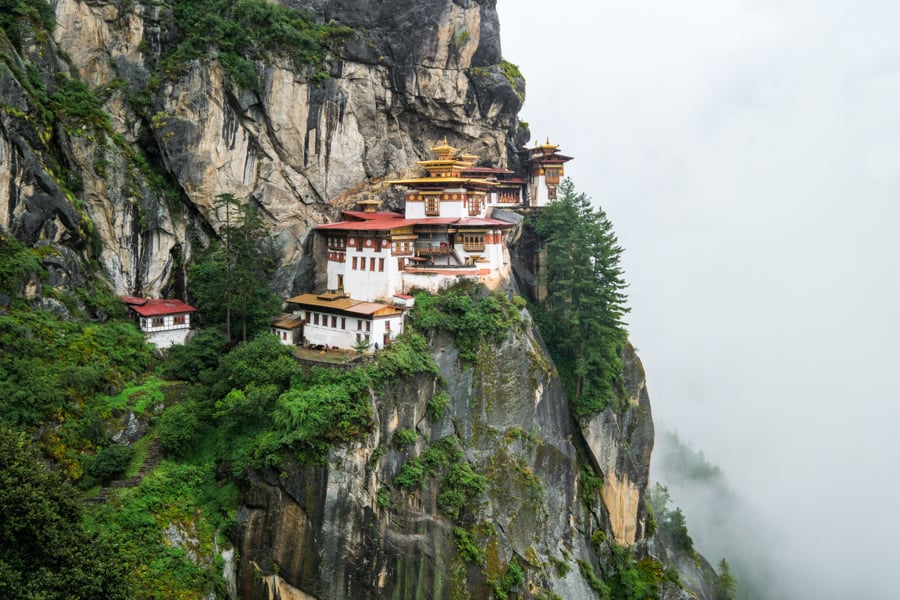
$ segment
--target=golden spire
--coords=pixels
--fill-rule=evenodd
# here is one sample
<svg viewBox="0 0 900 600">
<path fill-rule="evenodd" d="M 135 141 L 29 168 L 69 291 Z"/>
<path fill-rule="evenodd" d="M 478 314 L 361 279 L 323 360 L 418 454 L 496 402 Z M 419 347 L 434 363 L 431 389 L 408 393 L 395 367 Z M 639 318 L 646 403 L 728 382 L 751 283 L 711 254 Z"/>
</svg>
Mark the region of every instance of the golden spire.
<svg viewBox="0 0 900 600">
<path fill-rule="evenodd" d="M 458 151 L 458 149 L 451 147 L 448 143 L 446 137 L 445 137 L 441 145 L 436 146 L 432 148 L 432 151 L 435 152 L 439 160 L 452 160 L 455 156 Z"/>
</svg>

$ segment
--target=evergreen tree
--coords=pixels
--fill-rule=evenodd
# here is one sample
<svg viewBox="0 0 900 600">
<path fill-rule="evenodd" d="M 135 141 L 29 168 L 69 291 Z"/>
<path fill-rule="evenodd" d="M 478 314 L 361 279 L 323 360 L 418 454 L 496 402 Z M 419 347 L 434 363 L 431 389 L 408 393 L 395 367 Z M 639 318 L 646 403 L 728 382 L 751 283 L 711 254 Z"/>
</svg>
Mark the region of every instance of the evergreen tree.
<svg viewBox="0 0 900 600">
<path fill-rule="evenodd" d="M 600 411 L 615 399 L 621 377 L 621 353 L 627 337 L 623 317 L 629 310 L 626 306 L 625 283 L 620 263 L 622 250 L 605 213 L 592 207 L 589 197 L 576 191 L 572 181 L 566 178 L 560 186 L 558 199 L 540 210 L 535 219 L 534 226 L 546 252 L 543 274 L 547 295 L 536 311 L 536 319 L 571 397 L 576 414 L 581 416 Z"/>
<path fill-rule="evenodd" d="M 716 600 L 734 600 L 737 590 L 736 582 L 730 571 L 730 567 L 727 561 L 723 557 L 718 566 L 718 572 L 715 589 Z"/>
<path fill-rule="evenodd" d="M 125 599 L 128 595 L 125 582 L 126 568 L 120 561 L 117 550 L 101 539 L 86 532 L 81 523 L 82 506 L 78 494 L 57 475 L 42 464 L 34 451 L 29 437 L 0 425 L 0 516 L 0 598 L 39 598 L 43 599 L 86 598 Z"/>
<path fill-rule="evenodd" d="M 218 195 L 219 204 L 226 211 L 226 223 L 220 233 L 220 239 L 210 245 L 190 269 L 190 293 L 205 322 L 224 325 L 227 338 L 232 340 L 236 326 L 240 327 L 241 339 L 245 341 L 267 324 L 268 318 L 280 309 L 280 299 L 268 288 L 276 267 L 275 254 L 259 211 L 252 203 L 241 203 L 230 194 Z"/>
</svg>

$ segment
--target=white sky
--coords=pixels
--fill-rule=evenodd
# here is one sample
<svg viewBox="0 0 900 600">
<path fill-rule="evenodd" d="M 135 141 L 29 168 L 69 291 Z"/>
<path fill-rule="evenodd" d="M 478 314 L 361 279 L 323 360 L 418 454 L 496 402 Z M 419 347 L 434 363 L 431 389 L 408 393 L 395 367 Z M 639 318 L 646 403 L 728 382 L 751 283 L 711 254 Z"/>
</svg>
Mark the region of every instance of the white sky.
<svg viewBox="0 0 900 600">
<path fill-rule="evenodd" d="M 630 332 L 646 366 L 655 419 L 673 429 L 725 471 L 733 487 L 758 509 L 774 530 L 761 549 L 784 563 L 786 598 L 868 598 L 894 595 L 900 524 L 891 513 L 900 488 L 896 467 L 900 438 L 900 234 L 900 3 L 875 0 L 704 0 L 574 1 L 498 0 L 504 56 L 520 66 L 528 82 L 526 104 L 520 116 L 542 142 L 547 136 L 574 158 L 566 173 L 610 215 L 625 251 L 624 264 L 630 284 Z"/>
</svg>

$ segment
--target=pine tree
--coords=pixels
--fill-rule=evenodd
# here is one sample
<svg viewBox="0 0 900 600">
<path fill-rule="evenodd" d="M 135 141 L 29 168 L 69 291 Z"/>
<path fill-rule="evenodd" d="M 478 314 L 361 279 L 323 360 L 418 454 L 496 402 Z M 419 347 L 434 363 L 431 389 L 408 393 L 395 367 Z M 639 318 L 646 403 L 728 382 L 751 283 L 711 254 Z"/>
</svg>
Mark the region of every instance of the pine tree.
<svg viewBox="0 0 900 600">
<path fill-rule="evenodd" d="M 589 197 L 576 191 L 573 181 L 566 179 L 560 185 L 558 199 L 541 209 L 535 220 L 535 229 L 547 253 L 542 275 L 548 294 L 536 314 L 538 324 L 570 394 L 576 413 L 580 416 L 600 411 L 615 399 L 621 377 L 621 352 L 627 337 L 623 318 L 628 311 L 624 289 L 626 285 L 620 263 L 622 251 L 608 218 L 602 210 L 593 208 Z"/>
<path fill-rule="evenodd" d="M 190 269 L 190 293 L 206 322 L 224 325 L 227 338 L 231 341 L 236 324 L 240 326 L 241 340 L 245 341 L 266 324 L 267 318 L 279 310 L 280 300 L 268 289 L 277 261 L 258 209 L 252 203 L 241 203 L 230 194 L 218 195 L 219 206 L 225 208 L 226 222 L 220 232 L 220 239 L 213 243 Z"/>
</svg>

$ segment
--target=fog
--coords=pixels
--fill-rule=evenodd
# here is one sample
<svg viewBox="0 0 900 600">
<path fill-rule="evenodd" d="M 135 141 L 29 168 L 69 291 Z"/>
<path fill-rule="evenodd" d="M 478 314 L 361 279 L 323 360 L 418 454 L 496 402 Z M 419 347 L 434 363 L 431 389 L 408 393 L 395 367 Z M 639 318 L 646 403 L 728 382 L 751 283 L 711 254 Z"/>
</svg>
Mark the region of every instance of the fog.
<svg viewBox="0 0 900 600">
<path fill-rule="evenodd" d="M 765 527 L 725 529 L 714 551 L 732 546 L 766 555 L 778 572 L 771 598 L 837 598 L 892 597 L 900 525 L 888 512 L 900 490 L 894 462 L 900 443 L 900 268 L 900 34 L 900 3 L 871 0 L 781 0 L 644 2 L 498 0 L 504 55 L 527 76 L 527 101 L 520 117 L 529 123 L 534 138 L 560 144 L 562 152 L 575 157 L 566 173 L 610 215 L 622 245 L 630 298 L 629 330 L 647 370 L 654 415 L 721 468 L 742 507 Z"/>
</svg>

